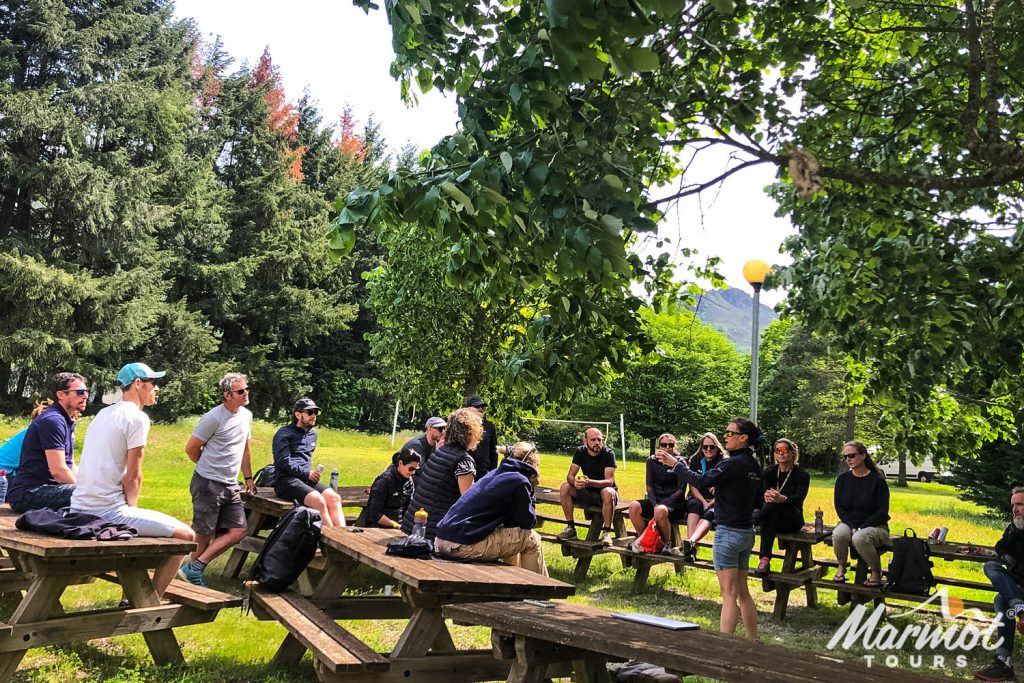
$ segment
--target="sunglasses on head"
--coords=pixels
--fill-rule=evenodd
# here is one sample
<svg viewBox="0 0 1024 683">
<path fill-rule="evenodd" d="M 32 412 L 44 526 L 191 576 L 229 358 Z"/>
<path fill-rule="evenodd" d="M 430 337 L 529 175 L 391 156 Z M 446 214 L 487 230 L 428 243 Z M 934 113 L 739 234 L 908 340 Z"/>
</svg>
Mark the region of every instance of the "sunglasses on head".
<svg viewBox="0 0 1024 683">
<path fill-rule="evenodd" d="M 76 389 L 71 389 L 63 390 L 65 393 L 74 394 L 79 397 L 83 397 L 88 395 L 88 389 L 84 388 L 80 388 Z"/>
<path fill-rule="evenodd" d="M 676 442 L 659 442 L 659 447 L 664 448 L 674 448 L 676 444 L 674 443 Z"/>
</svg>

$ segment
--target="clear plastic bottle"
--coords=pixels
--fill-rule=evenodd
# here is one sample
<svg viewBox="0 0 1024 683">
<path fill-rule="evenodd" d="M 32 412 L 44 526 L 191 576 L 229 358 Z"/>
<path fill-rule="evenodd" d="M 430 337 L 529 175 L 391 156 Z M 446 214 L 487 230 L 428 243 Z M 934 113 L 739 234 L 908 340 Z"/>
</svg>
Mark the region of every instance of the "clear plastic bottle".
<svg viewBox="0 0 1024 683">
<path fill-rule="evenodd" d="M 0 504 L 2 504 L 6 501 L 6 497 L 9 483 L 7 478 L 7 474 L 5 469 L 0 469 Z"/>
<path fill-rule="evenodd" d="M 823 533 L 824 524 L 823 523 L 823 512 L 820 507 L 815 510 L 815 516 L 814 527 L 815 533 L 819 534 Z"/>
<path fill-rule="evenodd" d="M 425 536 L 427 525 L 428 513 L 421 507 L 414 515 L 414 524 L 411 535 L 414 537 L 425 538 Z"/>
<path fill-rule="evenodd" d="M 332 470 L 329 487 L 337 493 L 338 488 L 339 472 L 337 468 L 335 468 Z"/>
</svg>

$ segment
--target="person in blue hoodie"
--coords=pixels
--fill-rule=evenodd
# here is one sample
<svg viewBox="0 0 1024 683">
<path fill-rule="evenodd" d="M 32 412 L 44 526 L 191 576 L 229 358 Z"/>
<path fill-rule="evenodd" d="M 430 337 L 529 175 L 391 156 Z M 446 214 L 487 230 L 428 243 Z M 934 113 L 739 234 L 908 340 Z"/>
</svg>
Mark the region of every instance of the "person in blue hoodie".
<svg viewBox="0 0 1024 683">
<path fill-rule="evenodd" d="M 537 525 L 533 489 L 539 482 L 539 455 L 533 443 L 521 442 L 515 444 L 510 455 L 495 469 L 487 473 L 456 501 L 436 527 L 435 549 L 442 554 L 465 560 L 493 561 L 498 560 L 514 566 L 518 566 L 548 576 L 540 536 L 532 529 Z"/>
</svg>

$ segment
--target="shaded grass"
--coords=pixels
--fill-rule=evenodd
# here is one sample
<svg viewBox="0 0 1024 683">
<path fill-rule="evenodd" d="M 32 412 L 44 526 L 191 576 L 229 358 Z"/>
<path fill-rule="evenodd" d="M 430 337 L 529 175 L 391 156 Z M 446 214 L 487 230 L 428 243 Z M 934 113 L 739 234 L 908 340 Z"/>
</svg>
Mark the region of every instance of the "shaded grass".
<svg viewBox="0 0 1024 683">
<path fill-rule="evenodd" d="M 175 629 L 188 664 L 187 668 L 154 667 L 142 636 L 136 635 L 62 647 L 31 649 L 15 679 L 23 681 L 242 681 L 303 682 L 315 680 L 308 653 L 302 666 L 279 670 L 268 663 L 286 633 L 277 623 L 260 621 L 237 610 L 224 610 L 213 623 Z M 717 630 L 720 607 L 719 587 L 712 571 L 691 570 L 677 576 L 669 565 L 658 565 L 652 570 L 647 593 L 635 594 L 632 589 L 633 570 L 623 568 L 617 555 L 595 557 L 589 574 L 571 600 L 611 609 L 637 611 L 692 620 L 711 630 Z M 946 485 L 913 483 L 909 489 L 899 489 L 892 485 L 891 529 L 897 533 L 910 526 L 923 538 L 934 526 L 949 526 L 949 539 L 990 545 L 999 537 L 1004 523 L 986 518 L 979 507 L 959 499 L 955 491 Z M 187 521 L 192 514 L 188 485 L 193 469 L 183 450 L 196 418 L 169 425 L 153 425 L 146 455 L 141 505 L 158 509 Z M 833 591 L 819 591 L 819 610 L 806 609 L 802 591 L 793 594 L 786 623 L 779 625 L 768 622 L 775 594 L 760 591 L 760 582 L 751 581 L 752 593 L 761 615 L 760 639 L 820 652 L 849 611 L 836 605 Z M 322 429 L 316 458 L 328 471 L 337 466 L 342 485 L 367 485 L 390 461 L 390 436 Z M 117 603 L 117 589 L 104 581 L 71 588 L 62 600 L 67 611 Z M 391 650 L 405 625 L 402 621 L 341 622 L 378 650 Z M 832 477 L 814 476 L 805 509 L 809 522 L 816 507 L 822 507 L 826 523 L 836 523 L 832 502 Z M 644 463 L 631 462 L 616 472 L 619 489 L 625 499 L 644 496 Z M 255 469 L 270 461 L 271 441 L 277 426 L 257 421 L 254 427 L 253 456 Z M 985 582 L 977 563 L 935 561 L 935 574 Z M 563 480 L 571 459 L 567 455 L 544 454 L 541 465 L 542 480 L 549 486 Z M 484 628 L 452 627 L 453 638 L 459 646 L 488 647 L 490 634 Z M 545 545 L 551 575 L 571 583 L 574 560 L 561 556 L 556 546 Z M 386 584 L 384 576 L 365 568 L 358 573 L 351 589 L 359 592 L 376 593 Z M 240 583 L 220 578 L 224 556 L 214 563 L 207 575 L 212 587 L 239 594 Z M 24 420 L 0 420 L 0 438 L 6 438 L 24 425 Z M 0 613 L 9 616 L 16 603 L 9 595 L 0 601 Z M 968 670 L 985 662 L 987 652 L 968 656 Z M 89 421 L 84 419 L 77 432 L 79 450 Z M 987 599 L 991 594 L 961 592 L 962 596 Z M 945 673 L 962 676 L 966 670 L 950 666 Z M 816 555 L 832 556 L 826 546 L 817 546 Z M 408 433 L 397 437 L 396 447 L 414 434 Z M 864 654 L 854 649 L 847 656 Z"/>
</svg>

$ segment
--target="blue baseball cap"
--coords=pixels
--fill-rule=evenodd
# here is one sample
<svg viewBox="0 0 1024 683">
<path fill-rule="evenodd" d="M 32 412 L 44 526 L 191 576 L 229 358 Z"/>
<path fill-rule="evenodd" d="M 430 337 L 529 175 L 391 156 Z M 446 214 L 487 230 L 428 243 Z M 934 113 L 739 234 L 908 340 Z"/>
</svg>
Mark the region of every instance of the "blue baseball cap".
<svg viewBox="0 0 1024 683">
<path fill-rule="evenodd" d="M 123 366 L 118 373 L 117 378 L 117 383 L 123 387 L 129 386 L 135 379 L 152 380 L 160 379 L 164 377 L 166 372 L 157 372 L 151 369 L 147 364 L 136 362 Z"/>
</svg>

